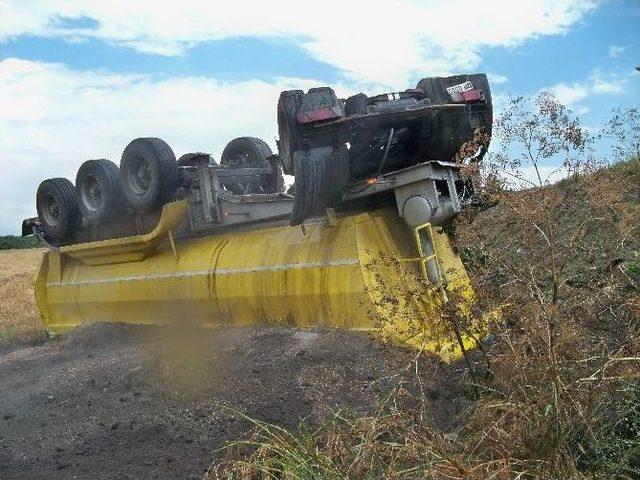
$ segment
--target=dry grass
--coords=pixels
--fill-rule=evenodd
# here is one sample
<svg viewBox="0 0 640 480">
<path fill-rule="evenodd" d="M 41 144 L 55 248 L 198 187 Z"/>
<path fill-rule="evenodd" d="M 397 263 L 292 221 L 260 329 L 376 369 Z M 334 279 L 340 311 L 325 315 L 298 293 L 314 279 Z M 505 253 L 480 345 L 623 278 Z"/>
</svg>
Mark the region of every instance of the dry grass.
<svg viewBox="0 0 640 480">
<path fill-rule="evenodd" d="M 475 281 L 477 308 L 485 312 L 503 304 L 502 317 L 491 325 L 492 336 L 467 357 L 468 375 L 453 380 L 469 391 L 467 408 L 456 417 L 451 432 L 440 431 L 424 416 L 416 416 L 415 410 L 398 410 L 391 401 L 377 416 L 342 415 L 316 428 L 304 423 L 293 431 L 252 420 L 254 431 L 220 453 L 204 479 L 363 479 L 372 478 L 415 479 L 499 479 L 528 478 L 545 480 L 640 479 L 640 311 L 640 216 L 640 163 L 626 162 L 583 177 L 571 179 L 553 187 L 502 195 L 497 206 L 460 218 L 456 231 L 457 244 Z"/>
<path fill-rule="evenodd" d="M 36 307 L 33 290 L 33 279 L 36 268 L 45 249 L 24 249 L 22 250 L 0 250 L 0 343 L 24 343 L 37 341 L 43 339 L 45 332 L 44 327 Z"/>
</svg>

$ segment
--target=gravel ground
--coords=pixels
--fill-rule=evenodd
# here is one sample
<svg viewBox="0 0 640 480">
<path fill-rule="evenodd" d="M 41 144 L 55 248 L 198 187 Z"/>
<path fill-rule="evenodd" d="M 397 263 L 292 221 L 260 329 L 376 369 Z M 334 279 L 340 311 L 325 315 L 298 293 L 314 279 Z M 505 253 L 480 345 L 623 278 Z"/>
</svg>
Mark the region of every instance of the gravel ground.
<svg viewBox="0 0 640 480">
<path fill-rule="evenodd" d="M 447 389 L 448 379 L 453 373 L 434 360 L 424 358 L 412 365 L 415 352 L 381 343 L 365 333 L 330 330 L 295 330 L 283 328 L 243 328 L 208 330 L 111 324 L 86 326 L 37 346 L 0 350 L 0 479 L 77 479 L 199 478 L 226 441 L 236 438 L 250 426 L 237 412 L 289 427 L 306 417 L 315 423 L 340 407 L 366 412 L 372 409 L 378 400 L 402 381 L 408 393 L 405 408 L 411 408 L 424 401 L 435 422 L 443 428 L 463 402 L 461 393 Z"/>
</svg>

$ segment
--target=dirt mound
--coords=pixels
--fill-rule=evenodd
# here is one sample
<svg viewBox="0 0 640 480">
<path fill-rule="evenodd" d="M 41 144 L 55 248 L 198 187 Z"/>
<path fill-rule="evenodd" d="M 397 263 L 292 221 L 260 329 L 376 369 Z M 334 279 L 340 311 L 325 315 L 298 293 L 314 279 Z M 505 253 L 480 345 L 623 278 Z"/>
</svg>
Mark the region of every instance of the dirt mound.
<svg viewBox="0 0 640 480">
<path fill-rule="evenodd" d="M 240 410 L 253 417 L 290 427 L 307 416 L 313 423 L 337 408 L 349 408 L 365 413 L 374 408 L 377 399 L 403 381 L 407 390 L 417 394 L 420 387 L 435 421 L 443 426 L 462 403 L 461 395 L 443 388 L 448 374 L 437 362 L 422 358 L 412 365 L 415 352 L 385 345 L 363 333 L 328 330 L 294 330 L 283 328 L 240 328 L 209 330 L 112 324 L 85 326 L 40 346 L 17 349 L 0 356 L 0 478 L 199 478 L 212 459 L 214 451 L 249 427 L 233 410 Z"/>
<path fill-rule="evenodd" d="M 537 478 L 639 478 L 640 474 L 640 378 L 638 369 L 640 354 L 640 161 L 634 160 L 543 188 L 514 192 L 503 192 L 495 206 L 463 215 L 456 229 L 456 241 L 474 281 L 480 311 L 502 304 L 502 316 L 490 326 L 492 334 L 475 366 L 474 383 L 480 384 L 479 397 L 459 420 L 463 428 L 461 448 L 465 456 L 510 468 L 509 477 L 528 475 Z M 496 475 L 491 466 L 484 477 Z"/>
<path fill-rule="evenodd" d="M 640 179 L 639 162 L 633 161 L 616 165 L 576 179 L 568 179 L 546 188 L 518 192 L 505 196 L 497 206 L 477 212 L 468 212 L 459 219 L 456 230 L 456 242 L 467 268 L 480 288 L 487 286 L 494 292 L 499 292 L 507 302 L 507 285 L 516 281 L 523 285 L 533 283 L 544 296 L 551 293 L 554 267 L 558 283 L 558 307 L 572 312 L 572 316 L 583 321 L 595 321 L 599 324 L 590 326 L 599 330 L 607 329 L 613 337 L 619 331 L 617 323 L 623 320 L 618 314 L 620 310 L 640 312 Z M 550 264 L 550 242 L 554 247 L 555 265 Z M 541 208 L 542 202 L 546 202 L 547 208 Z M 550 220 L 547 224 L 546 213 Z"/>
</svg>

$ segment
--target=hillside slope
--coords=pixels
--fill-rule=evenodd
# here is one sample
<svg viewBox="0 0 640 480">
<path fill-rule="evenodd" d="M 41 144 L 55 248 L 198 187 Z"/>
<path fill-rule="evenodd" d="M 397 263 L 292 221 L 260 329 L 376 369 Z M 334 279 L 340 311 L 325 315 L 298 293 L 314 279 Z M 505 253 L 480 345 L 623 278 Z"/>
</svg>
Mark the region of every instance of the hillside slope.
<svg viewBox="0 0 640 480">
<path fill-rule="evenodd" d="M 501 193 L 483 208 L 464 213 L 453 228 L 454 241 L 470 273 L 477 293 L 477 313 L 502 308 L 502 317 L 488 326 L 491 333 L 457 368 L 465 373 L 446 379 L 448 387 L 465 393 L 465 407 L 445 431 L 422 415 L 422 409 L 401 409 L 392 399 L 374 416 L 342 415 L 315 431 L 304 427 L 285 433 L 276 426 L 258 424 L 253 434 L 216 460 L 206 478 L 374 478 L 439 479 L 534 478 L 547 479 L 640 478 L 640 180 L 639 161 L 625 163 L 540 189 Z"/>
<path fill-rule="evenodd" d="M 535 472 L 543 478 L 580 478 L 596 475 L 602 478 L 640 478 L 640 276 L 640 161 L 622 163 L 544 188 L 501 194 L 496 206 L 463 215 L 457 223 L 456 240 L 480 297 L 479 308 L 504 305 L 502 321 L 491 326 L 492 334 L 471 380 L 479 382 L 479 399 L 460 424 L 469 444 L 475 445 L 476 461 L 499 461 L 514 472 Z"/>
<path fill-rule="evenodd" d="M 555 267 L 557 294 L 556 308 L 570 315 L 582 325 L 592 327 L 591 333 L 614 346 L 627 339 L 617 337 L 625 331 L 620 328 L 630 316 L 639 314 L 640 260 L 640 161 L 619 164 L 576 179 L 568 179 L 549 187 L 505 194 L 494 207 L 468 212 L 458 219 L 455 231 L 456 243 L 477 286 L 491 295 L 493 299 L 507 302 L 522 295 L 530 295 L 532 282 L 544 300 L 552 301 L 553 271 Z M 552 253 L 556 262 L 552 266 Z"/>
</svg>

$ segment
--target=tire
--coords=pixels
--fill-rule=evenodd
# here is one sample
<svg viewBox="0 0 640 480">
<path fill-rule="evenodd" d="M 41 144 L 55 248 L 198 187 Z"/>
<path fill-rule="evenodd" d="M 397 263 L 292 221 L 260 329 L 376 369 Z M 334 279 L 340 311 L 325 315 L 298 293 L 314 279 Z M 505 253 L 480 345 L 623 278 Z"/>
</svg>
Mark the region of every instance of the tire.
<svg viewBox="0 0 640 480">
<path fill-rule="evenodd" d="M 475 130 L 481 128 L 490 138 L 492 131 L 493 114 L 491 94 L 486 75 L 463 75 L 448 77 L 441 77 L 425 78 L 419 81 L 416 88 L 424 92 L 434 105 L 450 103 L 451 99 L 445 88 L 470 80 L 478 88 L 484 91 L 486 104 L 469 105 L 467 109 L 463 112 L 444 111 L 439 113 L 429 122 L 425 122 L 421 134 L 421 150 L 424 155 L 431 158 L 448 161 L 453 159 L 463 144 L 472 138 Z M 486 153 L 489 145 L 485 145 L 474 160 L 479 161 Z"/>
<path fill-rule="evenodd" d="M 420 80 L 416 86 L 416 89 L 420 90 L 430 99 L 432 104 L 436 105 L 439 104 L 448 103 L 450 100 L 449 96 L 442 84 L 442 77 L 434 77 L 432 78 L 424 78 Z"/>
<path fill-rule="evenodd" d="M 123 207 L 123 194 L 119 176 L 119 167 L 114 163 L 105 159 L 85 161 L 78 170 L 76 178 L 76 188 L 79 210 L 89 225 L 96 225 L 111 220 L 121 212 Z"/>
<path fill-rule="evenodd" d="M 348 98 L 345 103 L 345 115 L 348 117 L 356 115 L 361 115 L 365 113 L 368 100 L 368 98 L 364 93 L 359 93 L 355 95 Z"/>
<path fill-rule="evenodd" d="M 320 212 L 332 202 L 338 200 L 343 187 L 347 184 L 349 159 L 347 145 L 342 145 L 336 148 L 325 147 L 307 151 L 296 152 L 294 157 L 295 181 L 295 196 L 293 208 L 290 218 L 290 225 L 294 226 L 299 225 L 312 214 Z"/>
<path fill-rule="evenodd" d="M 143 212 L 148 211 L 173 199 L 179 183 L 179 171 L 175 155 L 170 146 L 162 140 L 157 138 L 139 138 L 132 141 L 124 150 L 120 165 L 120 180 L 123 194 L 128 203 L 137 211 Z"/>
<path fill-rule="evenodd" d="M 279 135 L 278 146 L 279 155 L 280 155 L 284 172 L 289 175 L 293 175 L 294 171 L 293 158 L 293 152 L 297 150 L 301 143 L 301 138 L 297 130 L 296 114 L 300 108 L 304 94 L 303 90 L 281 91 L 277 107 L 277 119 Z"/>
<path fill-rule="evenodd" d="M 222 153 L 220 163 L 221 165 L 233 168 L 259 168 L 269 165 L 267 158 L 273 155 L 270 147 L 263 140 L 253 137 L 240 137 L 234 139 L 228 143 Z"/>
<path fill-rule="evenodd" d="M 268 175 L 264 187 L 265 193 L 269 194 L 276 193 L 281 193 L 285 192 L 286 188 L 284 177 L 281 165 L 278 161 L 276 156 L 271 156 L 268 160 L 274 171 L 274 174 Z"/>
<path fill-rule="evenodd" d="M 201 152 L 193 152 L 184 154 L 178 159 L 177 163 L 179 167 L 195 167 L 201 163 L 210 163 L 211 159 L 209 154 Z"/>
<path fill-rule="evenodd" d="M 284 181 L 282 172 L 278 165 L 270 160 L 273 155 L 272 151 L 268 144 L 259 138 L 251 137 L 239 137 L 229 142 L 223 151 L 221 157 L 221 165 L 231 168 L 261 168 L 273 165 L 277 167 L 272 175 L 262 181 L 251 181 L 245 184 L 225 184 L 225 187 L 235 194 L 256 193 L 276 193 L 284 189 Z"/>
<path fill-rule="evenodd" d="M 80 226 L 81 218 L 75 186 L 67 178 L 54 178 L 45 180 L 39 185 L 36 195 L 36 206 L 39 220 L 46 235 L 53 240 L 59 241 L 68 237 L 74 230 Z"/>
<path fill-rule="evenodd" d="M 290 217 L 290 226 L 296 226 L 302 224 L 310 214 L 313 206 L 317 204 L 322 192 L 321 186 L 327 159 L 319 156 L 309 154 L 309 152 L 297 152 L 294 158 L 295 182 L 296 188 L 293 208 Z"/>
<path fill-rule="evenodd" d="M 239 137 L 230 141 L 224 149 L 220 158 L 220 165 L 232 168 L 259 168 L 267 166 L 270 162 L 266 159 L 273 154 L 269 146 L 264 141 L 254 137 Z"/>
</svg>

